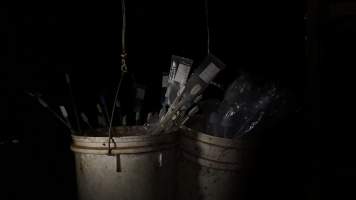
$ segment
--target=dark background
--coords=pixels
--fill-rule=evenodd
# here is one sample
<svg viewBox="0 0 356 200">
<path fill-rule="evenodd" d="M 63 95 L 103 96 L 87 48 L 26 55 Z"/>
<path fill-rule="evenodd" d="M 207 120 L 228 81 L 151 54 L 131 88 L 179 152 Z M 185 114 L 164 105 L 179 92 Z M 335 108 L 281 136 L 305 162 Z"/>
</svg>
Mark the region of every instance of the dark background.
<svg viewBox="0 0 356 200">
<path fill-rule="evenodd" d="M 83 4 L 61 1 L 56 2 L 33 3 L 13 5 L 0 8 L 1 31 L 0 60 L 1 90 L 1 121 L 4 126 L 0 135 L 1 163 L 1 199 L 76 199 L 76 187 L 73 155 L 69 148 L 71 142 L 70 133 L 33 99 L 26 95 L 25 91 L 39 91 L 50 105 L 57 110 L 59 105 L 65 105 L 70 109 L 70 101 L 63 73 L 70 73 L 79 110 L 86 112 L 93 121 L 100 95 L 104 95 L 109 100 L 113 98 L 115 88 L 120 76 L 121 26 L 121 6 L 116 3 L 101 3 L 88 1 Z M 209 15 L 211 34 L 211 51 L 227 65 L 227 69 L 218 77 L 218 82 L 226 86 L 242 69 L 261 79 L 276 82 L 287 92 L 290 104 L 287 113 L 279 124 L 266 130 L 263 135 L 257 170 L 252 179 L 249 195 L 250 199 L 264 198 L 285 199 L 318 199 L 321 179 L 319 153 L 319 69 L 324 63 L 347 64 L 352 56 L 341 50 L 346 44 L 352 46 L 355 18 L 336 9 L 335 4 L 319 4 L 315 1 L 293 3 L 289 1 L 284 2 L 268 1 L 256 4 L 257 2 L 209 1 Z M 120 97 L 125 113 L 131 118 L 133 76 L 137 83 L 145 85 L 147 92 L 143 113 L 158 111 L 160 104 L 161 73 L 169 69 L 172 54 L 192 58 L 197 66 L 206 55 L 206 35 L 204 9 L 204 1 L 179 0 L 162 2 L 142 1 L 127 1 L 127 41 L 129 74 L 124 81 L 124 89 Z M 309 12 L 309 19 L 303 21 L 304 14 Z M 305 42 L 304 35 L 308 35 L 309 40 Z M 13 143 L 14 138 L 20 142 Z"/>
</svg>

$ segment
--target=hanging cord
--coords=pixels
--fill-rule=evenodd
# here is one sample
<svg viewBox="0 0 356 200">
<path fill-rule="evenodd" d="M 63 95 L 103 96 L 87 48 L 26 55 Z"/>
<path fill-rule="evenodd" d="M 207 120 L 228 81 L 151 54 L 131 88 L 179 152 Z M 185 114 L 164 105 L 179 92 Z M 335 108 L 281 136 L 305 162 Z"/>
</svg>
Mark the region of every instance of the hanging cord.
<svg viewBox="0 0 356 200">
<path fill-rule="evenodd" d="M 206 23 L 207 39 L 207 52 L 209 56 L 210 53 L 210 35 L 209 20 L 208 4 L 208 0 L 205 0 L 205 13 Z"/>
<path fill-rule="evenodd" d="M 126 13 L 125 0 L 121 0 L 122 10 L 122 42 L 121 40 L 122 44 L 122 49 L 123 53 L 127 53 L 125 52 L 126 48 L 126 39 L 125 41 L 126 37 Z"/>
<path fill-rule="evenodd" d="M 122 44 L 121 63 L 121 76 L 116 90 L 115 97 L 113 103 L 111 115 L 109 125 L 108 136 L 109 134 L 108 149 L 108 154 L 111 155 L 111 151 L 112 151 L 111 147 L 111 143 L 112 141 L 115 145 L 115 141 L 114 141 L 111 133 L 112 129 L 112 124 L 114 116 L 115 110 L 115 104 L 118 98 L 118 97 L 122 83 L 124 77 L 127 72 L 127 63 L 126 65 L 127 55 L 125 43 L 126 25 L 126 15 L 125 0 L 121 0 L 122 10 Z"/>
</svg>

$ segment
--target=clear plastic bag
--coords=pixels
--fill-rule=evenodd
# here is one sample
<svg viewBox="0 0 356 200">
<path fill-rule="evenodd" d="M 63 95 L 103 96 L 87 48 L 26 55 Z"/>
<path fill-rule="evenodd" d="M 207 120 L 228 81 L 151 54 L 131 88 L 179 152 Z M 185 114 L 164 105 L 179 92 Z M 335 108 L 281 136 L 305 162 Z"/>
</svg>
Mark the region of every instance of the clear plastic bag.
<svg viewBox="0 0 356 200">
<path fill-rule="evenodd" d="M 243 74 L 235 80 L 228 88 L 225 93 L 223 100 L 218 107 L 217 105 L 215 110 L 212 110 L 208 113 L 204 113 L 206 121 L 206 133 L 219 137 L 230 138 L 240 138 L 252 132 L 271 111 L 271 106 L 279 102 L 280 97 L 277 89 L 275 85 L 269 85 L 262 87 L 256 86 L 249 78 L 246 74 Z"/>
</svg>

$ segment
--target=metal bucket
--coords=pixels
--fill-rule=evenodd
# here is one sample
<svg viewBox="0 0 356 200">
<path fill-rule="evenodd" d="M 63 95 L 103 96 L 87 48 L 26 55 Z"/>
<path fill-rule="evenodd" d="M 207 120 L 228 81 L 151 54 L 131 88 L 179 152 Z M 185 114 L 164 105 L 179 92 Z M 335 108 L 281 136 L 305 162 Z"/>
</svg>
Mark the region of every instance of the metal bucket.
<svg viewBox="0 0 356 200">
<path fill-rule="evenodd" d="M 251 155 L 251 147 L 247 142 L 216 137 L 192 130 L 192 129 L 185 127 L 181 129 L 181 136 L 180 147 L 182 151 L 178 166 L 178 200 L 219 200 L 242 199 L 244 195 L 244 180 L 250 164 L 252 163 L 249 155 Z"/>
<path fill-rule="evenodd" d="M 75 157 L 79 198 L 81 200 L 168 200 L 174 198 L 176 185 L 174 183 L 176 172 L 176 153 L 175 149 L 176 139 L 176 134 L 152 135 L 141 135 L 145 132 L 142 127 L 120 127 L 113 129 L 113 135 L 120 135 L 120 137 L 114 137 L 111 143 L 112 155 L 108 155 L 108 137 L 104 137 L 106 130 L 96 130 L 86 134 L 87 136 L 80 136 L 72 135 L 73 143 L 71 148 L 75 153 Z"/>
</svg>

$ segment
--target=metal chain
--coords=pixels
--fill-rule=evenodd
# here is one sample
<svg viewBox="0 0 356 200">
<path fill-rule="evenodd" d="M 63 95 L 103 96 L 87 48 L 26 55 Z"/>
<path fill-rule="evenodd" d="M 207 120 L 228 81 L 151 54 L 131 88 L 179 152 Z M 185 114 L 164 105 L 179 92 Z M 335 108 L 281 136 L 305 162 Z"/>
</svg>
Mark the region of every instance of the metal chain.
<svg viewBox="0 0 356 200">
<path fill-rule="evenodd" d="M 116 144 L 111 133 L 112 131 L 112 122 L 114 117 L 115 109 L 115 104 L 118 98 L 123 79 L 125 75 L 128 71 L 127 64 L 127 55 L 125 43 L 126 37 L 126 13 L 125 0 L 121 0 L 122 10 L 122 44 L 121 63 L 121 75 L 116 91 L 111 114 L 109 126 L 108 135 L 109 135 L 108 142 L 108 155 L 111 155 L 112 148 L 111 147 L 111 142 L 114 143 L 115 146 Z"/>
</svg>

